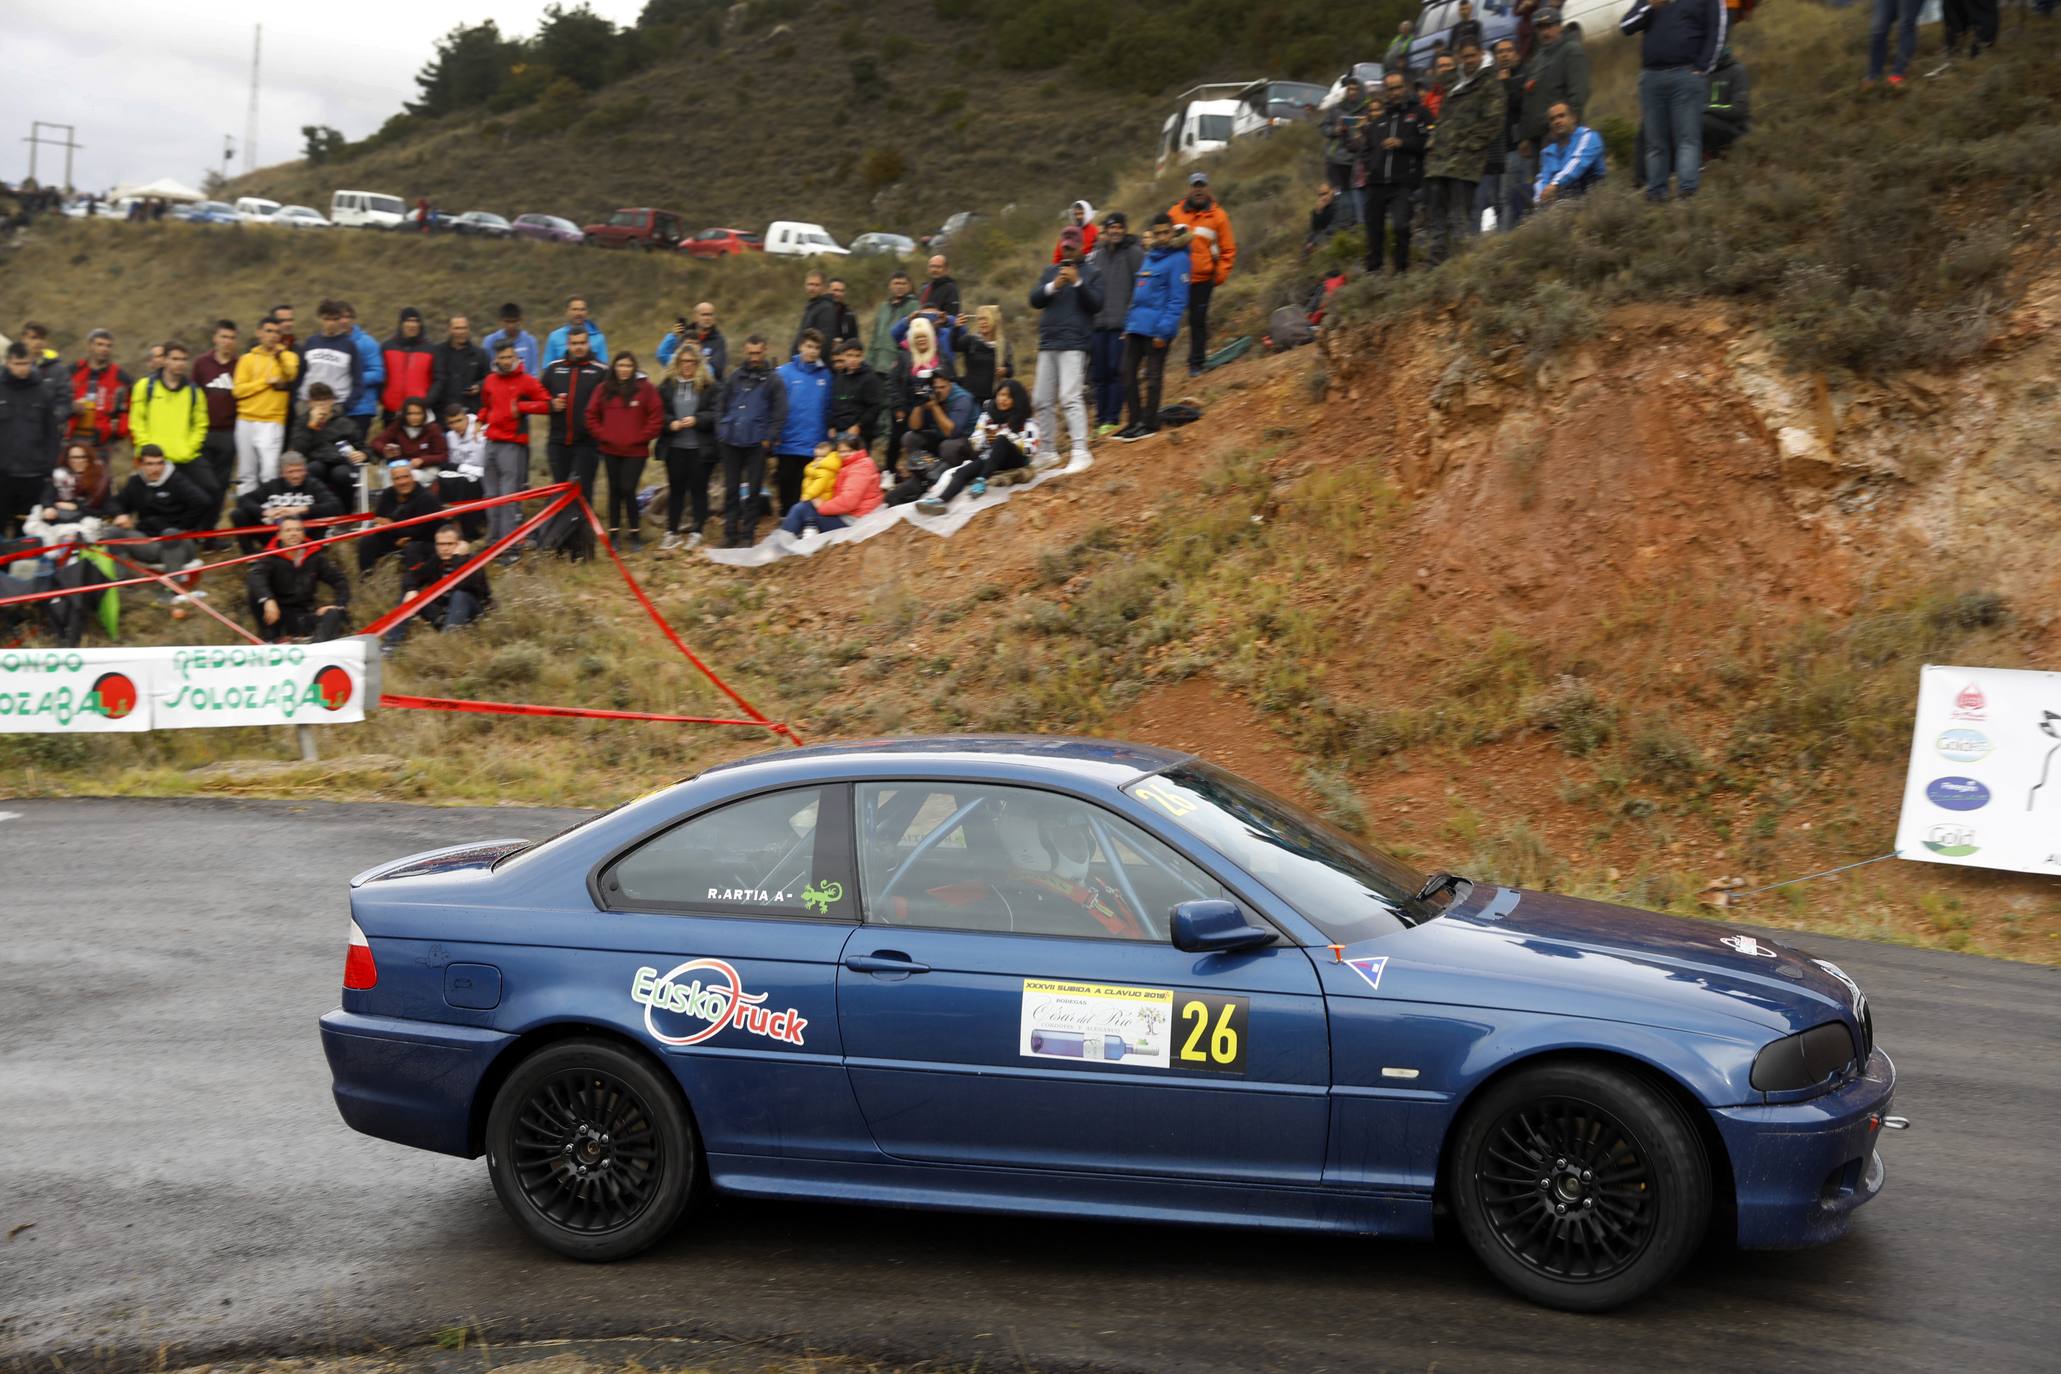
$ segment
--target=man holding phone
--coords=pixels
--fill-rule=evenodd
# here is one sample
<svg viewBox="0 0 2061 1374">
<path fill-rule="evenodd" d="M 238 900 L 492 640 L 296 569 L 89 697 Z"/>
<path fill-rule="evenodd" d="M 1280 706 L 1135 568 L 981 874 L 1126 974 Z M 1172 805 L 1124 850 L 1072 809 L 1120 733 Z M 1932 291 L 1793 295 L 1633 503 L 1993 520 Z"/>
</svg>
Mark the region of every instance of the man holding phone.
<svg viewBox="0 0 2061 1374">
<path fill-rule="evenodd" d="M 1072 444 L 1072 462 L 1083 465 L 1090 457 L 1084 387 L 1095 319 L 1104 302 L 1100 270 L 1082 256 L 1082 234 L 1070 225 L 1060 235 L 1061 261 L 1045 269 L 1028 302 L 1040 312 L 1038 357 L 1033 402 L 1044 452 L 1033 458 L 1033 466 L 1049 466 L 1056 462 L 1057 410 L 1063 407 Z"/>
</svg>

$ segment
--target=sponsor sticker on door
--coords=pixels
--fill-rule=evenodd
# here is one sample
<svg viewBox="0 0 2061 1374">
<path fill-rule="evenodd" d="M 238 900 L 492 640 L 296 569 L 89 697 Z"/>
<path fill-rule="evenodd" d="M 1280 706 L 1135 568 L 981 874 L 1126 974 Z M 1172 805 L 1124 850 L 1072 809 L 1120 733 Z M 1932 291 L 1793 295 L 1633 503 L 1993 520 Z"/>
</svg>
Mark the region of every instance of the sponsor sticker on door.
<svg viewBox="0 0 2061 1374">
<path fill-rule="evenodd" d="M 1175 996 L 1171 989 L 1027 979 L 1022 984 L 1020 1015 L 1020 1055 L 1035 1059 L 1128 1064 L 1168 1069 Z"/>
</svg>

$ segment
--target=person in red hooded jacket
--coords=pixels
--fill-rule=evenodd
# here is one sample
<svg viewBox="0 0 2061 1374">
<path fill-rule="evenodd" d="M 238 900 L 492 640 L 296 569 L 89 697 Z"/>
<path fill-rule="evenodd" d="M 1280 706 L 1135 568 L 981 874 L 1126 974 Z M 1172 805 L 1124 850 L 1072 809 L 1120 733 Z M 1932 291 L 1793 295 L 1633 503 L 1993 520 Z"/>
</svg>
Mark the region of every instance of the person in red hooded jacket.
<svg viewBox="0 0 2061 1374">
<path fill-rule="evenodd" d="M 524 371 L 515 344 L 503 339 L 494 352 L 494 369 L 481 384 L 482 419 L 486 435 L 483 487 L 488 497 L 511 494 L 527 488 L 530 460 L 527 415 L 550 413 L 551 396 L 539 380 Z M 522 520 L 517 504 L 511 502 L 488 510 L 489 540 L 498 540 L 513 530 Z"/>
<path fill-rule="evenodd" d="M 635 552 L 642 549 L 636 493 L 653 442 L 665 421 L 664 406 L 654 385 L 640 372 L 635 354 L 619 351 L 611 362 L 609 378 L 595 387 L 587 405 L 586 426 L 604 460 L 609 483 L 608 506 L 609 538 Z"/>
<path fill-rule="evenodd" d="M 380 395 L 380 404 L 389 423 L 397 418 L 409 397 L 429 397 L 435 392 L 438 379 L 436 350 L 425 335 L 422 315 L 415 307 L 407 307 L 400 311 L 395 335 L 382 345 L 385 379 Z"/>
</svg>

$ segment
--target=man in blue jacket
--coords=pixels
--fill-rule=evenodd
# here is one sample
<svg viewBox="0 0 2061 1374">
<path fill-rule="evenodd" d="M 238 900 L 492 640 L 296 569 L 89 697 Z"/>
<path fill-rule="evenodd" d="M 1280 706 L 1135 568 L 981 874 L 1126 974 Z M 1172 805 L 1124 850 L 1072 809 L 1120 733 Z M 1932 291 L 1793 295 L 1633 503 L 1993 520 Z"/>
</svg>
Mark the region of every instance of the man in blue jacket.
<svg viewBox="0 0 2061 1374">
<path fill-rule="evenodd" d="M 1124 362 L 1126 388 L 1132 423 L 1113 437 L 1126 443 L 1157 433 L 1167 349 L 1177 333 L 1187 304 L 1190 250 L 1179 241 L 1171 215 L 1163 211 L 1153 219 L 1147 233 L 1148 251 L 1136 276 L 1130 306 L 1124 322 L 1125 347 Z"/>
<path fill-rule="evenodd" d="M 569 298 L 566 309 L 566 323 L 558 327 L 548 336 L 543 352 L 543 363 L 546 367 L 566 355 L 568 338 L 574 330 L 584 331 L 589 337 L 591 357 L 605 366 L 610 361 L 605 335 L 600 327 L 590 319 L 588 301 L 580 295 Z"/>
<path fill-rule="evenodd" d="M 360 373 L 357 386 L 352 392 L 344 414 L 358 426 L 361 435 L 369 435 L 377 426 L 381 390 L 387 377 L 384 351 L 380 342 L 359 326 L 353 305 L 347 301 L 339 302 L 343 318 L 360 361 Z"/>
<path fill-rule="evenodd" d="M 1533 191 L 1534 202 L 1541 210 L 1560 201 L 1577 199 L 1605 176 L 1604 140 L 1594 131 L 1577 123 L 1572 107 L 1564 102 L 1556 102 L 1548 110 L 1549 138 L 1540 147 L 1540 170 Z"/>
<path fill-rule="evenodd" d="M 767 343 L 762 335 L 753 334 L 744 343 L 744 361 L 723 383 L 717 405 L 716 437 L 721 450 L 725 485 L 723 517 L 726 547 L 738 547 L 752 542 L 762 487 L 765 458 L 786 426 L 787 387 L 767 361 Z"/>
<path fill-rule="evenodd" d="M 540 347 L 534 335 L 524 329 L 522 308 L 517 302 L 507 302 L 500 307 L 499 316 L 501 328 L 486 338 L 481 346 L 490 358 L 495 356 L 503 342 L 514 348 L 525 372 L 534 377 L 540 376 L 543 367 Z"/>
<path fill-rule="evenodd" d="M 781 517 L 800 499 L 805 468 L 814 456 L 815 447 L 830 438 L 829 408 L 832 394 L 830 369 L 821 359 L 827 345 L 821 332 L 812 328 L 803 331 L 797 342 L 795 355 L 776 371 L 786 390 L 786 414 L 772 451 L 777 461 L 776 487 Z"/>
<path fill-rule="evenodd" d="M 1063 406 L 1072 443 L 1072 460 L 1078 464 L 1089 458 L 1089 426 L 1084 389 L 1096 315 L 1103 306 L 1103 290 L 1099 267 L 1083 255 L 1083 233 L 1071 224 L 1060 233 L 1060 261 L 1046 268 L 1028 300 L 1032 308 L 1041 311 L 1033 404 L 1043 453 L 1033 458 L 1033 466 L 1048 466 L 1056 462 L 1057 412 Z"/>
<path fill-rule="evenodd" d="M 1724 0 L 1636 0 L 1619 23 L 1623 34 L 1642 34 L 1640 100 L 1646 136 L 1645 186 L 1649 201 L 1666 201 L 1671 170 L 1679 197 L 1693 197 L 1700 182 L 1702 112 L 1708 98 L 1708 79 L 1726 43 L 1727 13 Z"/>
</svg>

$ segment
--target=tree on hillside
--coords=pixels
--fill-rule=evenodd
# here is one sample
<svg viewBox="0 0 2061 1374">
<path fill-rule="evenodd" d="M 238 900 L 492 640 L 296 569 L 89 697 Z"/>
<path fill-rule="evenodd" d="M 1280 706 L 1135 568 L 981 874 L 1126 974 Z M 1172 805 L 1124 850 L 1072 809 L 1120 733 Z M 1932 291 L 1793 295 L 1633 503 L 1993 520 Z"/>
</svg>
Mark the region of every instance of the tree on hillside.
<svg viewBox="0 0 2061 1374">
<path fill-rule="evenodd" d="M 303 157 L 309 164 L 320 164 L 328 161 L 342 151 L 348 141 L 340 131 L 328 126 L 318 125 L 308 125 L 300 128 L 304 139 Z"/>
<path fill-rule="evenodd" d="M 555 3 L 547 7 L 537 35 L 530 46 L 531 57 L 590 92 L 612 80 L 618 69 L 617 32 L 614 23 L 594 13 L 584 2 L 570 10 Z"/>
<path fill-rule="evenodd" d="M 415 77 L 421 98 L 406 104 L 410 113 L 428 118 L 477 109 L 501 89 L 513 64 L 520 60 L 521 44 L 504 39 L 492 19 L 478 25 L 453 27 L 438 43 L 435 55 Z"/>
</svg>

